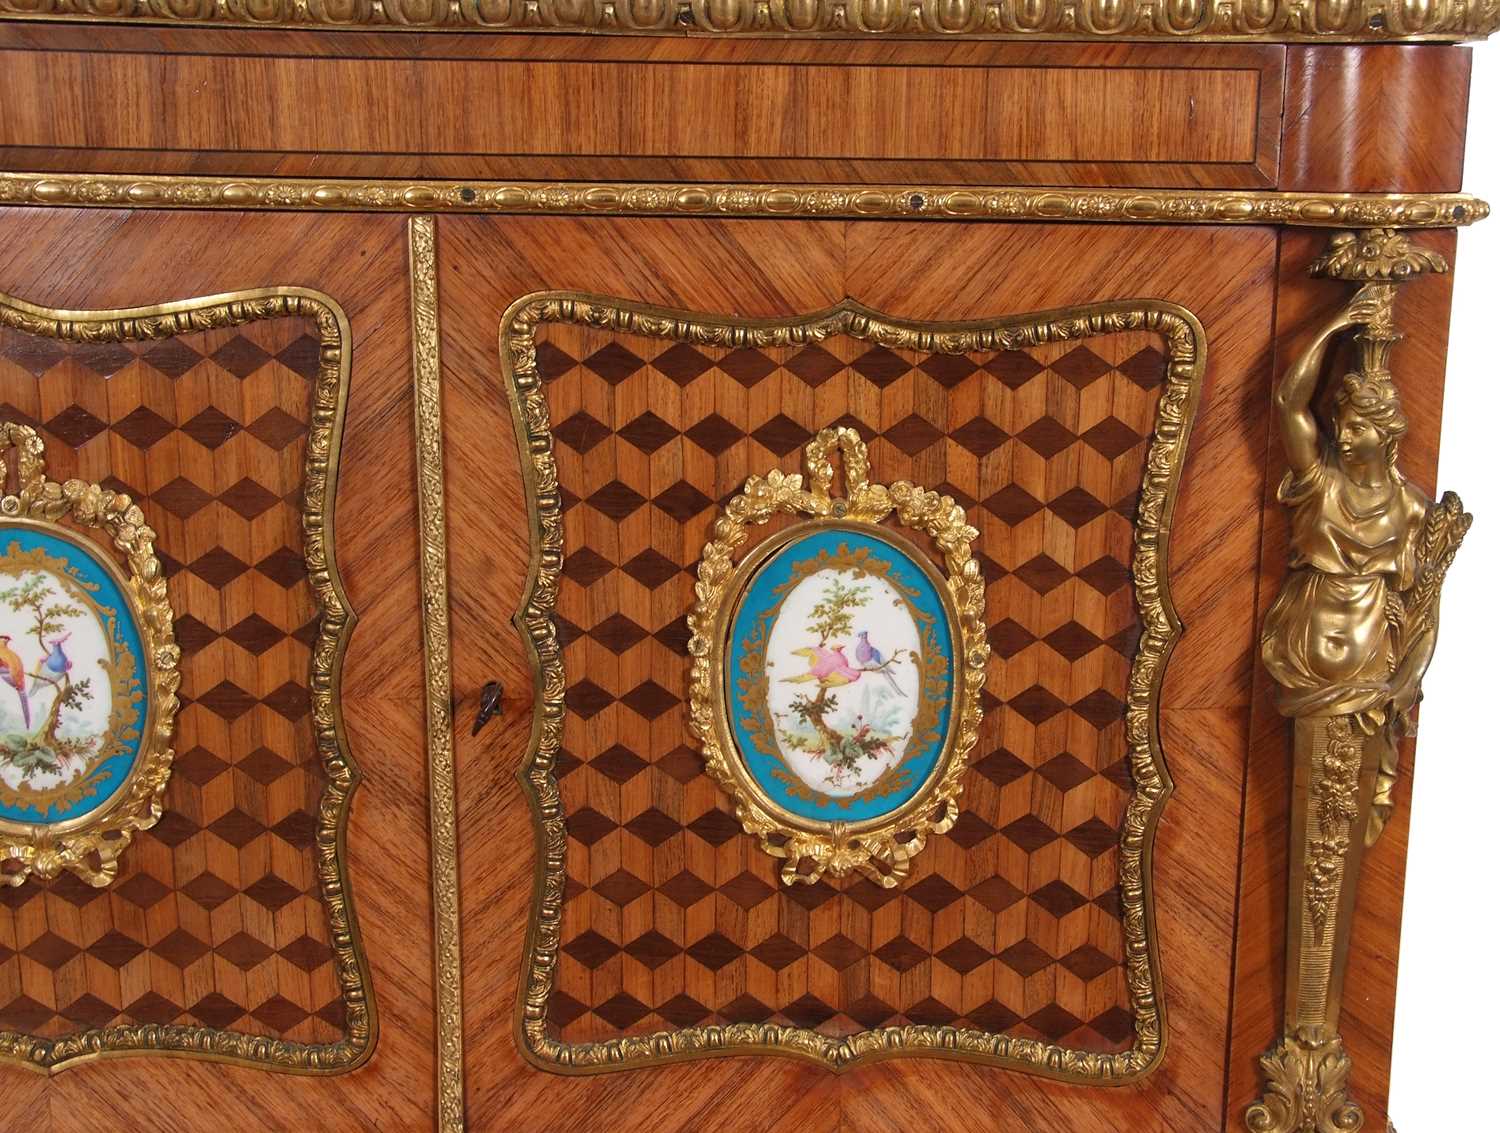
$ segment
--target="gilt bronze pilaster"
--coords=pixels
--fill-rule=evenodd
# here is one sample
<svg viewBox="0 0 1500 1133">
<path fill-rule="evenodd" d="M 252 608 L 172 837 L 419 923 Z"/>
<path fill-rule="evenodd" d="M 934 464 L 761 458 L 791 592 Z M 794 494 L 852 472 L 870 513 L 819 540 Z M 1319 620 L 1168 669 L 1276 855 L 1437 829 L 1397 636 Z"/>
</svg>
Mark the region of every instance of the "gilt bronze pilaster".
<svg viewBox="0 0 1500 1133">
<path fill-rule="evenodd" d="M 1393 808 L 1399 738 L 1408 733 L 1436 639 L 1440 587 L 1471 519 L 1451 492 L 1435 503 L 1401 474 L 1397 451 L 1408 426 L 1388 364 L 1398 334 L 1393 309 L 1400 281 L 1448 269 L 1441 256 L 1412 247 L 1403 234 L 1383 229 L 1337 237 L 1312 272 L 1362 285 L 1350 302 L 1326 324 L 1281 380 L 1275 403 L 1289 468 L 1277 496 L 1291 511 L 1290 570 L 1262 628 L 1262 658 L 1275 682 L 1278 711 L 1292 719 L 1294 765 L 1284 1032 L 1261 1060 L 1266 1092 L 1244 1115 L 1253 1133 L 1350 1133 L 1363 1127 L 1364 1114 L 1348 1089 L 1352 1066 L 1337 1030 L 1363 851 L 1377 840 Z M 1335 382 L 1325 421 L 1319 411 L 1325 362 L 1341 338 L 1352 335 L 1355 366 Z"/>
</svg>

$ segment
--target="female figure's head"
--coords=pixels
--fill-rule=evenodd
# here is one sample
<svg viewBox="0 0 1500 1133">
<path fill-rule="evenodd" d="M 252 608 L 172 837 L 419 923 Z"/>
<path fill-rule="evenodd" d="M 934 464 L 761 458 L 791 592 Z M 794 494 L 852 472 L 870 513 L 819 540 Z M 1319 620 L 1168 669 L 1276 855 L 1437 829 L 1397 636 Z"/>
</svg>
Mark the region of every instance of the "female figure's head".
<svg viewBox="0 0 1500 1133">
<path fill-rule="evenodd" d="M 1394 471 L 1399 443 L 1409 427 L 1395 387 L 1388 373 L 1350 373 L 1345 376 L 1336 395 L 1334 443 L 1341 461 L 1347 467 L 1378 468 L 1382 466 Z"/>
</svg>

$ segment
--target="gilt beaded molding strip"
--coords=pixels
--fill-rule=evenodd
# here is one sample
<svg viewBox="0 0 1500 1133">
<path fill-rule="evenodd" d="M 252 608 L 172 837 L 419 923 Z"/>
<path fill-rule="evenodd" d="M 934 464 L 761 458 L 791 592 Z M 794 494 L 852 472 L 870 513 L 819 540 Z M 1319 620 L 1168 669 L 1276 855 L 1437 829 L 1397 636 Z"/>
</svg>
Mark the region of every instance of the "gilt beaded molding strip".
<svg viewBox="0 0 1500 1133">
<path fill-rule="evenodd" d="M 1199 224 L 1271 224 L 1322 227 L 1441 228 L 1470 225 L 1489 216 L 1489 204 L 1468 194 L 1353 194 L 1258 191 L 906 186 L 701 184 L 685 185 L 643 183 L 339 180 L 76 174 L 0 173 L 0 205 L 126 208 L 170 208 L 292 211 L 747 217 L 884 218 Z"/>
<path fill-rule="evenodd" d="M 346 315 L 332 298 L 311 290 L 287 287 L 257 289 L 134 309 L 89 311 L 53 310 L 0 295 L 0 324 L 25 333 L 75 343 L 97 344 L 157 340 L 277 318 L 306 318 L 316 323 L 319 345 L 317 373 L 311 396 L 301 509 L 307 579 L 320 614 L 316 639 L 312 642 L 308 692 L 317 756 L 328 783 L 318 802 L 313 848 L 318 892 L 328 915 L 333 960 L 346 1015 L 345 1036 L 335 1043 L 302 1043 L 212 1027 L 167 1023 L 139 1023 L 88 1029 L 53 1040 L 12 1032 L 0 1032 L 0 1060 L 50 1074 L 97 1059 L 139 1054 L 173 1055 L 294 1073 L 327 1074 L 349 1071 L 366 1062 L 374 1048 L 378 1025 L 346 864 L 345 840 L 350 801 L 361 776 L 348 750 L 339 701 L 342 656 L 355 621 L 336 564 L 333 505 L 350 372 L 351 335 Z"/>
<path fill-rule="evenodd" d="M 414 419 L 418 468 L 418 499 L 421 552 L 423 651 L 425 681 L 436 987 L 437 1000 L 438 1128 L 445 1133 L 462 1129 L 464 1106 L 460 922 L 447 541 L 442 439 L 442 400 L 435 218 L 423 216 L 408 220 L 408 248 L 410 269 Z"/>
<path fill-rule="evenodd" d="M 343 29 L 680 34 L 833 38 L 847 37 L 1092 40 L 1327 42 L 1452 41 L 1483 38 L 1500 28 L 1500 6 L 1493 0 L 1431 0 L 1416 4 L 1395 0 L 1352 0 L 1344 4 L 1324 4 L 1316 0 L 0 0 L 0 19 Z"/>
<path fill-rule="evenodd" d="M 1151 867 L 1155 828 L 1172 786 L 1160 746 L 1157 709 L 1166 663 L 1181 630 L 1165 578 L 1166 542 L 1204 371 L 1205 335 L 1199 322 L 1181 306 L 1157 301 L 1118 302 L 981 322 L 915 323 L 890 319 L 849 299 L 821 313 L 781 320 L 743 320 L 572 293 L 536 293 L 513 302 L 500 323 L 501 372 L 521 454 L 532 540 L 527 582 L 514 622 L 526 642 L 538 691 L 527 758 L 516 772 L 534 814 L 537 863 L 517 1008 L 517 1028 L 524 1056 L 543 1069 L 570 1075 L 629 1069 L 692 1058 L 733 1054 L 772 1054 L 800 1058 L 839 1071 L 902 1054 L 976 1061 L 1084 1084 L 1117 1085 L 1140 1078 L 1154 1069 L 1165 1049 L 1165 1020 L 1152 898 Z M 1126 981 L 1134 1018 L 1134 1045 L 1118 1054 L 1084 1051 L 1037 1040 L 947 1025 L 911 1024 L 873 1028 L 836 1038 L 811 1028 L 751 1022 L 693 1026 L 598 1041 L 563 1042 L 549 1032 L 548 1007 L 557 980 L 566 876 L 567 820 L 555 772 L 562 741 L 567 683 L 555 613 L 565 558 L 563 510 L 547 395 L 537 364 L 537 328 L 545 323 L 562 323 L 701 346 L 762 348 L 810 343 L 841 335 L 895 349 L 951 354 L 1010 349 L 1130 331 L 1159 333 L 1165 341 L 1167 364 L 1145 462 L 1135 523 L 1132 577 L 1143 631 L 1129 674 L 1124 716 L 1127 756 L 1134 785 L 1121 828 L 1119 873 Z"/>
</svg>

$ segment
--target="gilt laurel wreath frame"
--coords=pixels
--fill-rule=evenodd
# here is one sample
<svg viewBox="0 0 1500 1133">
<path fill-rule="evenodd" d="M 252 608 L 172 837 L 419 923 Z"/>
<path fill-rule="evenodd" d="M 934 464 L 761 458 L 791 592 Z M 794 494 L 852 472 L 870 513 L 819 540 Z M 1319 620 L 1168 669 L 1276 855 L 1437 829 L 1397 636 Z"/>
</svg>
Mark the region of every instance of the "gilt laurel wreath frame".
<svg viewBox="0 0 1500 1133">
<path fill-rule="evenodd" d="M 698 566 L 697 602 L 689 615 L 691 670 L 689 726 L 701 742 L 707 771 L 733 799 L 736 818 L 767 854 L 784 860 L 779 873 L 784 884 L 813 883 L 826 873 L 839 878 L 857 870 L 887 889 L 900 884 L 931 834 L 946 833 L 957 820 L 966 762 L 979 737 L 980 697 L 990 653 L 983 624 L 984 583 L 970 547 L 979 534 L 953 499 L 903 481 L 888 486 L 870 481 L 867 446 L 852 428 L 823 429 L 805 448 L 806 475 L 777 471 L 751 476 L 719 515 Z M 755 529 L 785 515 L 825 520 L 838 529 L 863 527 L 888 538 L 887 519 L 930 538 L 943 554 L 948 574 L 932 573 L 954 636 L 952 713 L 936 764 L 911 800 L 877 818 L 857 823 L 798 820 L 773 803 L 738 759 L 728 719 L 725 686 L 726 653 L 734 605 L 760 561 L 759 550 L 776 548 L 775 541 L 764 543 L 738 564 L 734 554 Z M 842 455 L 844 495 L 833 493 L 835 450 Z M 917 547 L 902 547 L 919 566 L 927 558 Z"/>
<path fill-rule="evenodd" d="M 154 551 L 155 533 L 130 497 L 78 479 L 60 483 L 47 479 L 44 442 L 33 428 L 13 422 L 0 422 L 0 458 L 13 449 L 17 457 L 17 492 L 0 496 L 0 519 L 13 522 L 18 520 L 88 549 L 110 571 L 130 606 L 129 615 L 138 626 L 146 656 L 141 658 L 142 694 L 139 752 L 113 800 L 82 816 L 60 823 L 27 823 L 0 821 L 0 857 L 10 868 L 0 874 L 5 885 L 20 886 L 33 874 L 47 880 L 67 869 L 95 888 L 108 885 L 118 873 L 118 860 L 137 830 L 148 829 L 159 820 L 173 757 L 171 735 L 178 705 L 179 651 L 173 636 L 173 617 L 160 562 Z M 81 537 L 65 519 L 83 528 L 102 531 L 124 558 L 125 572 L 102 548 Z M 116 699 L 130 690 L 115 688 Z"/>
<path fill-rule="evenodd" d="M 1121 1085 L 1148 1075 L 1164 1055 L 1166 1026 L 1151 881 L 1154 832 L 1172 786 L 1161 750 L 1157 708 L 1168 657 L 1182 631 L 1166 583 L 1166 544 L 1203 377 L 1206 345 L 1203 327 L 1185 307 L 1159 300 L 1121 301 L 974 322 L 924 323 L 892 319 L 848 299 L 821 313 L 777 319 L 745 319 L 689 312 L 574 292 L 538 292 L 517 299 L 502 316 L 499 335 L 502 383 L 512 410 L 532 537 L 529 573 L 514 623 L 526 643 L 534 674 L 536 696 L 528 754 L 515 772 L 532 809 L 536 847 L 535 879 L 517 1005 L 517 1031 L 523 1056 L 543 1070 L 566 1074 L 588 1074 L 666 1064 L 693 1058 L 758 1054 L 800 1058 L 839 1072 L 891 1057 L 924 1056 L 979 1062 L 1080 1084 Z M 1142 631 L 1127 685 L 1125 735 L 1134 788 L 1123 819 L 1119 851 L 1124 964 L 1135 1029 L 1135 1044 L 1123 1052 L 1103 1053 L 951 1025 L 905 1024 L 836 1035 L 772 1022 L 692 1026 L 596 1041 L 570 1042 L 557 1038 L 547 1021 L 562 939 L 567 834 L 565 813 L 554 770 L 561 745 L 567 682 L 554 617 L 565 554 L 562 506 L 546 393 L 536 360 L 537 328 L 550 322 L 711 347 L 774 347 L 818 342 L 840 334 L 899 350 L 952 354 L 1006 350 L 1125 332 L 1159 333 L 1165 341 L 1167 362 L 1139 494 L 1131 572 Z"/>
</svg>

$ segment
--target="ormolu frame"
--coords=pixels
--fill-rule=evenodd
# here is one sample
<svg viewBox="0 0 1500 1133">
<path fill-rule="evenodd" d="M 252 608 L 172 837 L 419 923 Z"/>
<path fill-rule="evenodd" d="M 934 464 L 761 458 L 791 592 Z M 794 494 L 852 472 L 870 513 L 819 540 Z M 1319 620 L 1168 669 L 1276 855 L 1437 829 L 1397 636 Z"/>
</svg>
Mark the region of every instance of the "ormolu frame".
<svg viewBox="0 0 1500 1133">
<path fill-rule="evenodd" d="M 351 797 L 361 777 L 347 746 L 339 693 L 343 654 L 355 621 L 336 566 L 334 517 L 338 464 L 350 374 L 352 340 L 346 315 L 330 296 L 304 288 L 275 286 L 137 308 L 93 311 L 48 309 L 0 295 L 0 323 L 24 332 L 72 342 L 92 343 L 152 340 L 277 318 L 298 317 L 314 320 L 320 345 L 318 374 L 314 383 L 304 471 L 302 514 L 308 582 L 320 612 L 318 638 L 312 643 L 309 692 L 316 750 L 328 782 L 319 802 L 314 849 L 318 887 L 328 915 L 335 965 L 346 1013 L 346 1037 L 333 1044 L 305 1044 L 208 1027 L 173 1024 L 131 1024 L 85 1030 L 54 1040 L 0 1031 L 0 1060 L 50 1074 L 97 1059 L 140 1054 L 171 1055 L 295 1073 L 330 1074 L 352 1070 L 370 1058 L 377 1035 L 377 1018 L 346 865 L 345 838 Z"/>
<path fill-rule="evenodd" d="M 903 481 L 888 486 L 871 480 L 867 447 L 854 428 L 825 428 L 804 447 L 807 476 L 779 472 L 752 476 L 719 514 L 698 566 L 697 602 L 689 615 L 692 663 L 689 727 L 699 739 L 708 772 L 729 795 L 746 834 L 757 838 L 765 852 L 781 859 L 780 876 L 784 884 L 815 883 L 825 872 L 839 878 L 856 869 L 887 889 L 902 883 L 930 835 L 946 833 L 957 820 L 967 760 L 979 737 L 980 699 L 991 651 L 984 630 L 984 582 L 970 548 L 978 533 L 953 499 Z M 729 722 L 725 682 L 729 629 L 741 591 L 767 554 L 777 548 L 784 537 L 821 528 L 860 529 L 893 541 L 929 574 L 952 631 L 951 719 L 933 770 L 912 799 L 879 818 L 851 823 L 805 822 L 776 804 L 742 767 Z M 734 554 L 756 528 L 788 513 L 802 518 L 802 523 L 763 539 L 737 561 Z M 928 539 L 941 553 L 944 569 L 891 527 L 891 522 Z M 840 452 L 844 485 L 842 495 L 833 496 L 833 453 Z"/>
<path fill-rule="evenodd" d="M 1151 889 L 1154 830 L 1172 787 L 1160 746 L 1157 706 L 1167 661 L 1181 630 L 1166 580 L 1167 540 L 1205 363 L 1205 333 L 1193 314 L 1174 304 L 1159 301 L 1117 302 L 985 321 L 941 324 L 894 320 L 848 300 L 818 314 L 777 320 L 734 319 L 576 293 L 546 292 L 521 297 L 504 313 L 499 336 L 502 381 L 513 417 L 533 539 L 528 575 L 515 623 L 527 645 L 537 690 L 528 755 L 516 773 L 533 811 L 536 846 L 535 881 L 517 1007 L 517 1029 L 523 1054 L 542 1069 L 571 1075 L 630 1069 L 701 1057 L 759 1053 L 798 1057 L 837 1072 L 902 1055 L 960 1059 L 1017 1069 L 1060 1080 L 1098 1085 L 1121 1085 L 1150 1073 L 1165 1052 L 1165 1017 Z M 1127 805 L 1119 848 L 1127 983 L 1134 1012 L 1136 1044 L 1123 1053 L 1103 1054 L 949 1026 L 911 1025 L 863 1031 L 841 1038 L 773 1023 L 693 1027 L 604 1041 L 566 1044 L 548 1033 L 547 1013 L 560 944 L 566 841 L 565 815 L 553 770 L 561 740 L 566 679 L 553 617 L 565 552 L 561 506 L 546 393 L 536 366 L 536 332 L 546 323 L 567 323 L 700 345 L 771 347 L 844 335 L 894 348 L 953 354 L 999 350 L 1120 332 L 1155 332 L 1165 339 L 1167 364 L 1138 505 L 1132 575 L 1143 632 L 1128 680 L 1125 732 L 1135 789 Z"/>
</svg>

